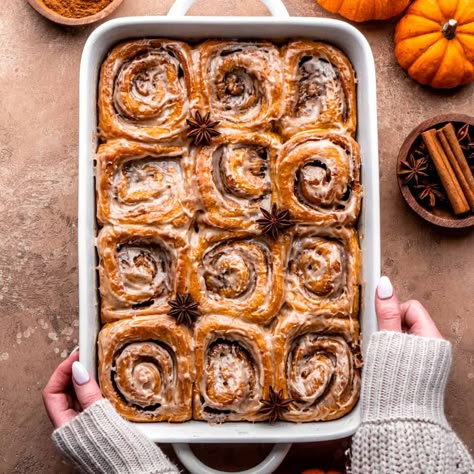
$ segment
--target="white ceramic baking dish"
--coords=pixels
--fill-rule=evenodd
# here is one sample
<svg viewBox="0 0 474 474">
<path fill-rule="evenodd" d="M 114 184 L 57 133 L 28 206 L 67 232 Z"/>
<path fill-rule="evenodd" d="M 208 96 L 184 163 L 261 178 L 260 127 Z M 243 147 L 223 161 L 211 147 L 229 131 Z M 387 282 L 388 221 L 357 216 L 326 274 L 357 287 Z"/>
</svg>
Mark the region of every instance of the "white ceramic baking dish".
<svg viewBox="0 0 474 474">
<path fill-rule="evenodd" d="M 345 22 L 316 18 L 290 18 L 281 0 L 262 0 L 275 17 L 183 17 L 194 0 L 178 0 L 172 7 L 167 17 L 133 17 L 116 19 L 99 26 L 90 36 L 85 46 L 81 62 L 80 79 L 79 217 L 78 225 L 80 318 L 80 359 L 92 373 L 96 373 L 97 337 L 100 326 L 98 313 L 95 238 L 96 232 L 93 155 L 96 145 L 97 118 L 96 113 L 96 93 L 100 66 L 107 53 L 117 42 L 129 38 L 160 37 L 187 40 L 202 40 L 210 38 L 260 38 L 281 41 L 287 38 L 307 38 L 329 42 L 341 48 L 349 57 L 356 71 L 358 80 L 358 130 L 357 137 L 362 153 L 362 181 L 364 188 L 364 196 L 359 227 L 362 251 L 362 302 L 360 314 L 364 352 L 370 335 L 376 328 L 373 297 L 380 270 L 379 187 L 375 72 L 373 56 L 368 42 L 358 30 Z M 299 424 L 281 422 L 274 424 L 238 422 L 215 425 L 194 421 L 178 424 L 163 423 L 135 424 L 138 429 L 154 441 L 177 443 L 175 449 L 181 459 L 191 472 L 202 473 L 219 472 L 208 468 L 195 459 L 188 445 L 181 443 L 278 443 L 264 463 L 247 472 L 260 473 L 272 472 L 285 456 L 292 442 L 306 442 L 336 439 L 351 435 L 360 423 L 360 410 L 358 405 L 351 413 L 336 421 Z"/>
</svg>

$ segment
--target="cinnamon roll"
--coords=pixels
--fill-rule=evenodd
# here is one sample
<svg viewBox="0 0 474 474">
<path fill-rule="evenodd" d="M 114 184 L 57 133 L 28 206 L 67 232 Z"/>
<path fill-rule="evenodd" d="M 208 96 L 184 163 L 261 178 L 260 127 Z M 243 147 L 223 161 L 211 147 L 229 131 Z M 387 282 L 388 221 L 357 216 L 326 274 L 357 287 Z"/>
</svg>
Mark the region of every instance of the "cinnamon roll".
<svg viewBox="0 0 474 474">
<path fill-rule="evenodd" d="M 100 146 L 97 153 L 97 216 L 100 223 L 119 224 L 171 224 L 179 226 L 189 222 L 193 216 L 194 206 L 192 179 L 193 172 L 191 160 L 186 148 L 166 146 L 133 142 L 121 139 L 111 141 Z"/>
<path fill-rule="evenodd" d="M 101 316 L 104 323 L 132 316 L 165 313 L 170 309 L 167 302 L 175 297 L 176 293 L 184 292 L 189 270 L 189 258 L 188 245 L 180 233 L 143 226 L 106 226 L 100 231 L 97 241 L 99 260 L 100 292 L 101 296 Z"/>
<path fill-rule="evenodd" d="M 277 390 L 283 390 L 283 397 L 293 399 L 288 411 L 283 414 L 282 418 L 287 421 L 302 422 L 337 419 L 349 412 L 358 401 L 360 386 L 360 357 L 358 336 L 359 330 L 357 321 L 345 317 L 330 319 L 324 313 L 316 314 L 291 313 L 282 313 L 274 330 L 274 353 L 276 380 L 275 385 Z"/>
<path fill-rule="evenodd" d="M 247 321 L 259 324 L 267 324 L 277 313 L 283 302 L 284 266 L 286 261 L 289 242 L 288 236 L 284 235 L 273 241 L 266 237 L 244 232 L 228 232 L 205 228 L 196 235 L 192 247 L 192 269 L 190 277 L 190 293 L 199 304 L 200 311 L 205 314 L 220 314 L 237 317 Z"/>
<path fill-rule="evenodd" d="M 262 407 L 261 400 L 267 398 L 269 387 L 273 385 L 271 352 L 265 332 L 257 326 L 223 316 L 209 316 L 201 319 L 195 331 L 195 356 L 196 380 L 193 399 L 194 403 L 193 414 L 194 419 L 213 422 L 236 421 L 257 421 L 265 419 L 265 415 L 258 413 Z"/>
<path fill-rule="evenodd" d="M 273 121 L 280 117 L 282 110 L 282 63 L 278 48 L 269 42 L 215 41 L 206 41 L 198 47 L 200 96 L 201 108 L 210 112 L 213 119 L 221 122 L 221 127 L 232 127 L 240 129 L 246 129 L 261 130 L 270 128 Z"/>
<path fill-rule="evenodd" d="M 360 253 L 357 232 L 350 228 L 334 228 L 308 227 L 301 226 L 296 233 L 292 243 L 286 275 L 286 299 L 289 305 L 302 312 L 323 310 L 329 314 L 344 311 L 347 315 L 356 317 L 359 309 L 359 281 Z"/>
<path fill-rule="evenodd" d="M 190 109 L 194 106 L 196 89 L 191 68 L 191 49 L 187 44 L 178 41 L 161 39 L 150 39 L 128 41 L 117 46 L 110 52 L 102 65 L 99 88 L 99 125 L 101 135 L 106 139 L 124 137 L 140 141 L 155 141 L 177 136 L 187 128 L 185 120 Z"/>
<path fill-rule="evenodd" d="M 339 129 L 354 135 L 356 127 L 356 99 L 354 71 L 347 57 L 338 49 L 327 44 L 310 41 L 300 40 L 291 42 L 283 48 L 285 79 L 285 112 L 281 122 L 282 133 L 286 136 L 290 137 L 299 132 L 309 129 Z"/>
<path fill-rule="evenodd" d="M 306 132 L 297 135 L 284 144 L 276 164 L 276 178 L 277 198 L 282 208 L 288 209 L 293 217 L 299 222 L 318 225 L 355 224 L 360 211 L 361 197 L 360 172 L 360 157 L 359 146 L 353 139 L 346 135 L 335 133 L 325 133 Z"/>
<path fill-rule="evenodd" d="M 99 335 L 98 343 L 100 387 L 105 398 L 109 399 L 119 413 L 128 420 L 146 422 L 162 421 L 179 422 L 189 420 L 192 416 L 192 390 L 194 377 L 193 344 L 189 330 L 182 326 L 176 325 L 173 319 L 166 315 L 151 315 L 124 320 L 105 325 Z"/>
<path fill-rule="evenodd" d="M 216 227 L 244 229 L 255 228 L 255 221 L 260 217 L 260 208 L 271 208 L 272 176 L 281 142 L 277 136 L 265 133 L 255 133 L 226 131 L 208 146 L 195 149 L 196 177 L 203 206 L 205 211 L 204 218 L 208 223 Z"/>
</svg>

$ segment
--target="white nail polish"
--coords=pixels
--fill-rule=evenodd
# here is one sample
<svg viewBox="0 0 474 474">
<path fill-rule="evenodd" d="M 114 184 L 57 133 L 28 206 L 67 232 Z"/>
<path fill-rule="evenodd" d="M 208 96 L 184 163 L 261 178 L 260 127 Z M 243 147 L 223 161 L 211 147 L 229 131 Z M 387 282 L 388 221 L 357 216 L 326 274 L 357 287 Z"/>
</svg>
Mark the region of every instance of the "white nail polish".
<svg viewBox="0 0 474 474">
<path fill-rule="evenodd" d="M 77 361 L 73 363 L 72 368 L 72 375 L 74 380 L 78 385 L 82 385 L 86 383 L 90 380 L 90 377 L 88 372 L 84 366 L 79 362 L 78 363 Z"/>
<path fill-rule="evenodd" d="M 70 352 L 70 356 L 74 354 L 75 352 L 79 351 L 79 346 L 77 346 Z"/>
<path fill-rule="evenodd" d="M 377 292 L 379 299 L 383 299 L 382 300 L 391 298 L 393 295 L 393 287 L 390 280 L 387 276 L 382 276 L 379 281 L 377 288 Z"/>
</svg>

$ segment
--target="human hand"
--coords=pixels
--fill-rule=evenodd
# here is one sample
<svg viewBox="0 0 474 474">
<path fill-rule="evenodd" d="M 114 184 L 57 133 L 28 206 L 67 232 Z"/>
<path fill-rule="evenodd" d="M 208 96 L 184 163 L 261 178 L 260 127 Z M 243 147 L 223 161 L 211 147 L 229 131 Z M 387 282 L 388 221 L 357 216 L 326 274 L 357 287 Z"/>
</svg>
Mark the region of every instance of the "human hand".
<svg viewBox="0 0 474 474">
<path fill-rule="evenodd" d="M 97 384 L 82 364 L 78 362 L 79 356 L 79 350 L 74 350 L 71 355 L 56 368 L 43 391 L 43 401 L 48 415 L 54 427 L 58 428 L 62 426 L 78 415 L 83 410 L 102 398 L 100 390 Z"/>
<path fill-rule="evenodd" d="M 378 322 L 378 329 L 399 332 L 405 332 L 409 334 L 420 336 L 436 338 L 443 338 L 429 314 L 420 302 L 416 300 L 409 300 L 400 304 L 389 278 L 386 276 L 382 276 L 377 287 L 375 301 L 376 311 Z"/>
</svg>

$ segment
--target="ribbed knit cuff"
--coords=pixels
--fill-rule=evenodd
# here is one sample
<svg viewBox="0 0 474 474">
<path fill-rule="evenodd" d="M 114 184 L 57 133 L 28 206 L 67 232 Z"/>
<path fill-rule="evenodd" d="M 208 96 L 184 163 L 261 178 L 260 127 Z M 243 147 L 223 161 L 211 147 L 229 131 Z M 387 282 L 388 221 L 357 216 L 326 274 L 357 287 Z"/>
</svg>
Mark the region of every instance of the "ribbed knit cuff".
<svg viewBox="0 0 474 474">
<path fill-rule="evenodd" d="M 446 340 L 422 337 L 393 332 L 383 331 L 376 333 L 371 337 L 364 365 L 361 397 L 362 421 L 369 422 L 387 420 L 416 420 L 437 423 L 448 427 L 444 412 L 444 394 L 451 364 L 451 344 Z"/>
<path fill-rule="evenodd" d="M 84 472 L 95 474 L 101 473 L 140 474 L 156 473 L 165 474 L 176 474 L 180 471 L 173 465 L 155 444 L 134 429 L 117 414 L 108 400 L 101 400 L 92 405 L 64 426 L 54 431 L 52 437 L 57 447 L 73 464 Z"/>
</svg>

